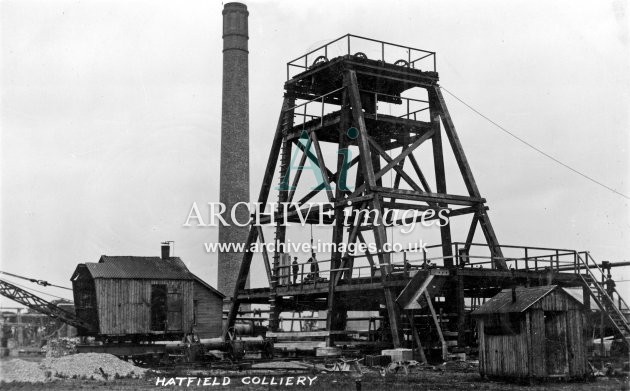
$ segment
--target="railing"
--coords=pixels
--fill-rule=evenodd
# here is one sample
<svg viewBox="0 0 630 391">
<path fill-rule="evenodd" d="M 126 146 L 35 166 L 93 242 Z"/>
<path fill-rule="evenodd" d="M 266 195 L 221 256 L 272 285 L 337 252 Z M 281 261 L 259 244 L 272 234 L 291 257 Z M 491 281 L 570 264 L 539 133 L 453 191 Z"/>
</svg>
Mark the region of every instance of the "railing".
<svg viewBox="0 0 630 391">
<path fill-rule="evenodd" d="M 504 257 L 491 256 L 488 244 L 472 243 L 466 252 L 466 243 L 454 242 L 451 249 L 453 255 L 444 257 L 442 245 L 432 245 L 419 248 L 409 248 L 396 251 L 345 254 L 346 263 L 351 262 L 352 267 L 339 267 L 331 270 L 331 259 L 318 260 L 311 263 L 299 262 L 295 283 L 300 284 L 305 283 L 317 285 L 328 282 L 332 274 L 338 274 L 349 283 L 370 283 L 379 282 L 381 277 L 381 264 L 379 264 L 379 255 L 388 254 L 391 262 L 386 265 L 387 273 L 403 273 L 408 276 L 412 271 L 417 270 L 445 267 L 447 263 L 457 268 L 489 269 L 496 270 L 498 261 L 503 260 L 509 270 L 561 273 L 565 272 L 579 274 L 592 279 L 606 288 L 606 273 L 593 259 L 590 253 L 567 249 L 527 246 L 499 245 Z M 280 285 L 293 284 L 293 265 L 285 265 L 276 267 L 274 274 Z M 622 312 L 630 315 L 630 307 L 614 288 L 606 292 Z M 338 265 L 344 265 L 340 260 Z"/>
<path fill-rule="evenodd" d="M 496 269 L 499 260 L 505 262 L 507 269 L 531 271 L 543 271 L 548 270 L 556 272 L 573 270 L 577 270 L 577 253 L 575 250 L 554 248 L 525 246 L 506 245 L 496 246 L 503 253 L 503 257 L 498 257 L 491 254 L 490 249 L 487 244 L 476 243 L 472 243 L 468 249 L 465 243 L 457 242 L 453 244 L 453 253 L 456 261 L 455 265 L 461 267 L 488 267 Z M 482 253 L 478 254 L 481 249 Z"/>
<path fill-rule="evenodd" d="M 379 115 L 409 119 L 418 120 L 418 116 L 424 112 L 429 110 L 429 100 L 423 99 L 391 95 L 367 90 L 360 90 L 363 96 L 370 97 L 369 101 L 373 104 L 373 107 L 363 107 L 367 113 L 372 113 L 377 121 Z M 428 115 L 420 119 L 428 120 Z"/>
<path fill-rule="evenodd" d="M 630 307 L 627 303 L 608 279 L 606 273 L 592 257 L 589 252 L 578 252 L 578 259 L 580 262 L 579 271 L 583 269 L 592 278 L 594 283 L 598 283 L 603 289 L 603 296 L 607 297 L 626 319 L 630 313 Z"/>
<path fill-rule="evenodd" d="M 593 300 L 614 325 L 625 335 L 630 335 L 630 307 L 610 282 L 606 273 L 606 269 L 601 267 L 588 252 L 554 248 L 505 245 L 498 246 L 504 257 L 490 255 L 490 248 L 485 244 L 473 243 L 468 246 L 464 243 L 454 242 L 451 249 L 453 256 L 443 256 L 442 245 L 427 246 L 420 249 L 410 248 L 399 251 L 352 253 L 344 254 L 344 258 L 337 261 L 336 268 L 332 268 L 331 259 L 298 264 L 298 273 L 293 273 L 293 265 L 278 266 L 274 274 L 279 286 L 287 286 L 290 290 L 299 289 L 304 290 L 319 288 L 327 288 L 331 278 L 339 279 L 342 284 L 358 285 L 377 283 L 381 281 L 381 266 L 389 276 L 401 276 L 410 277 L 414 271 L 444 267 L 447 262 L 454 267 L 492 270 L 497 268 L 498 261 L 503 260 L 510 271 L 527 271 L 557 273 L 572 273 L 578 276 L 586 287 L 590 288 Z M 391 262 L 384 265 L 378 263 L 381 254 L 387 254 Z M 482 253 L 481 249 L 485 250 L 486 254 Z"/>
<path fill-rule="evenodd" d="M 428 121 L 429 102 L 425 99 L 392 95 L 366 90 L 360 90 L 363 102 L 364 108 L 367 114 L 372 114 L 377 121 L 379 116 L 384 116 L 408 119 L 416 121 L 421 120 Z M 339 110 L 339 105 L 327 102 L 327 97 L 339 93 L 343 87 L 331 91 L 308 100 L 304 100 L 297 104 L 284 110 L 286 112 L 292 112 L 294 117 L 293 128 L 305 127 L 307 123 L 314 124 L 318 121 L 320 126 L 324 125 L 325 116 Z"/>
<path fill-rule="evenodd" d="M 630 307 L 627 303 L 622 297 L 616 289 L 617 288 L 613 288 L 614 293 L 612 297 L 614 301 L 614 295 L 616 295 L 617 299 L 617 303 L 618 307 L 623 314 L 628 318 L 630 315 Z"/>
<path fill-rule="evenodd" d="M 606 278 L 603 270 L 592 258 L 588 252 L 582 252 L 578 254 L 578 259 L 580 266 L 584 268 L 591 281 L 586 280 L 583 275 L 579 274 L 585 284 L 587 284 L 591 290 L 591 295 L 599 307 L 602 311 L 602 322 L 601 327 L 603 331 L 603 314 L 609 319 L 611 323 L 621 334 L 626 339 L 626 343 L 630 343 L 627 338 L 630 334 L 630 326 L 626 314 L 622 308 L 623 303 L 627 309 L 625 302 L 619 295 L 619 306 L 615 305 L 614 296 L 616 289 L 607 287 L 604 279 Z M 599 284 L 597 280 L 598 275 L 593 273 L 596 269 L 601 275 L 602 284 Z M 601 336 L 602 342 L 602 355 L 604 354 L 603 339 L 603 332 Z M 589 286 L 593 284 L 593 289 Z"/>
<path fill-rule="evenodd" d="M 352 55 L 356 57 L 381 61 L 384 63 L 392 64 L 410 68 L 436 71 L 436 59 L 435 52 L 410 47 L 359 36 L 351 34 L 347 34 L 310 51 L 287 63 L 287 80 L 291 79 L 294 75 L 292 71 L 297 70 L 296 74 L 304 71 L 320 63 L 320 61 L 325 62 L 332 58 L 347 55 Z"/>
<path fill-rule="evenodd" d="M 445 267 L 445 261 L 450 261 L 453 267 L 468 268 L 496 269 L 497 260 L 504 260 L 509 270 L 534 271 L 551 271 L 558 272 L 567 271 L 580 272 L 577 260 L 578 253 L 574 250 L 538 247 L 504 245 L 500 247 L 506 257 L 490 256 L 488 246 L 484 244 L 473 243 L 467 254 L 462 251 L 465 243 L 457 242 L 452 245 L 452 256 L 442 256 L 442 245 L 434 245 L 421 248 L 411 248 L 400 251 L 377 252 L 357 254 L 349 254 L 345 256 L 345 260 L 352 262 L 352 267 L 339 267 L 331 270 L 331 260 L 318 260 L 310 262 L 299 262 L 297 273 L 293 273 L 294 265 L 282 265 L 274 268 L 274 277 L 279 285 L 304 284 L 309 284 L 313 287 L 326 286 L 333 273 L 336 278 L 343 278 L 350 284 L 361 283 L 361 284 L 379 282 L 381 277 L 381 266 L 378 262 L 380 254 L 389 254 L 391 261 L 386 266 L 388 273 L 402 273 L 408 276 L 412 271 L 417 270 Z M 472 249 L 483 247 L 488 251 L 488 255 L 472 253 Z"/>
<path fill-rule="evenodd" d="M 284 110 L 286 112 L 293 112 L 294 119 L 293 124 L 294 127 L 304 126 L 307 122 L 319 119 L 320 125 L 323 126 L 324 117 L 326 115 L 339 110 L 339 106 L 325 102 L 327 97 L 344 89 L 342 87 L 326 93 L 309 100 L 306 100 L 302 102 Z"/>
</svg>

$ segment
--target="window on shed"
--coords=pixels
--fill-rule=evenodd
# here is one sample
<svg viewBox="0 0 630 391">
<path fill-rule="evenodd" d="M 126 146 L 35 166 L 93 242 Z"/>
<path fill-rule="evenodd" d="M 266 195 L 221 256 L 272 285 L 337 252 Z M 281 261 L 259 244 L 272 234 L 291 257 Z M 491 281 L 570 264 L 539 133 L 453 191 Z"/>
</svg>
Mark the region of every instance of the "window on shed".
<svg viewBox="0 0 630 391">
<path fill-rule="evenodd" d="M 508 313 L 506 314 L 491 314 L 484 322 L 484 331 L 486 335 L 515 335 L 520 333 L 522 320 L 524 319 L 524 314 L 520 313 Z"/>
</svg>

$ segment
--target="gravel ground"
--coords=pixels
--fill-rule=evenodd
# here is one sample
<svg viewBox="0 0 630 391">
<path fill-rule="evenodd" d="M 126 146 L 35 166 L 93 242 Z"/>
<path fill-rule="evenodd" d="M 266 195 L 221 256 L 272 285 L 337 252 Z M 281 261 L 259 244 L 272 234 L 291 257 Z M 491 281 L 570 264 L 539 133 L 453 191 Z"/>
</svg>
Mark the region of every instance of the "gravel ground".
<svg viewBox="0 0 630 391">
<path fill-rule="evenodd" d="M 46 358 L 39 363 L 17 359 L 13 359 L 5 361 L 0 361 L 0 380 L 7 382 L 25 382 L 32 383 L 52 381 L 57 378 L 104 380 L 112 380 L 116 378 L 133 377 L 142 377 L 147 370 L 137 367 L 130 363 L 119 359 L 112 355 L 108 354 L 87 353 L 70 355 L 56 358 L 52 357 Z"/>
<path fill-rule="evenodd" d="M 40 368 L 40 364 L 30 361 L 26 361 L 19 359 L 13 359 L 0 362 L 0 380 L 7 382 L 41 382 L 50 381 L 50 372 L 47 376 L 45 371 Z"/>
<path fill-rule="evenodd" d="M 366 374 L 362 379 L 362 391 L 390 390 L 401 391 L 411 390 L 436 391 L 462 391 L 466 390 L 495 391 L 596 391 L 621 390 L 621 384 L 619 380 L 602 378 L 593 382 L 568 382 L 546 383 L 532 386 L 503 382 L 482 380 L 478 374 L 462 373 L 439 373 L 432 371 L 424 371 L 408 375 L 390 375 L 383 377 L 377 374 Z M 214 389 L 247 391 L 264 390 L 323 390 L 327 391 L 348 390 L 356 390 L 355 378 L 346 374 L 319 374 L 316 382 L 311 387 L 305 386 L 261 386 L 243 385 L 241 380 L 246 374 L 236 372 L 231 375 L 232 381 L 229 387 L 177 386 L 156 387 L 155 377 L 149 377 L 145 379 L 122 379 L 110 381 L 62 380 L 46 383 L 27 384 L 23 383 L 9 383 L 1 385 L 2 390 L 56 391 L 77 390 L 103 391 L 108 390 L 130 391 L 135 390 L 177 390 L 182 391 L 188 389 L 210 390 Z"/>
<path fill-rule="evenodd" d="M 599 391 L 623 389 L 622 378 L 600 378 L 591 382 L 556 382 L 536 384 L 532 386 L 508 382 L 483 380 L 475 369 L 458 365 L 447 365 L 435 367 L 413 368 L 408 375 L 401 373 L 381 374 L 375 369 L 362 368 L 361 374 L 355 372 L 343 373 L 325 373 L 313 370 L 298 373 L 288 368 L 303 363 L 276 363 L 277 369 L 264 371 L 255 369 L 240 371 L 229 371 L 195 370 L 195 374 L 181 370 L 173 370 L 158 374 L 162 379 L 179 376 L 220 377 L 226 376 L 232 379 L 228 387 L 178 386 L 156 386 L 156 372 L 146 372 L 110 355 L 94 354 L 80 354 L 35 362 L 16 359 L 0 361 L 0 390 L 88 390 L 93 391 L 116 390 L 124 391 L 139 390 L 182 390 L 190 388 L 205 389 L 243 390 L 247 391 L 260 390 L 289 389 L 300 390 L 304 389 L 333 391 L 340 390 L 356 390 L 356 380 L 361 380 L 362 391 L 375 390 L 444 390 L 454 391 L 473 390 L 496 391 L 510 390 L 517 391 Z M 318 377 L 311 387 L 297 385 L 287 386 L 251 385 L 252 376 L 292 377 L 305 376 Z M 100 367 L 109 376 L 103 377 L 99 369 Z M 119 378 L 126 375 L 139 378 Z M 245 378 L 250 378 L 250 383 L 244 382 Z"/>
</svg>

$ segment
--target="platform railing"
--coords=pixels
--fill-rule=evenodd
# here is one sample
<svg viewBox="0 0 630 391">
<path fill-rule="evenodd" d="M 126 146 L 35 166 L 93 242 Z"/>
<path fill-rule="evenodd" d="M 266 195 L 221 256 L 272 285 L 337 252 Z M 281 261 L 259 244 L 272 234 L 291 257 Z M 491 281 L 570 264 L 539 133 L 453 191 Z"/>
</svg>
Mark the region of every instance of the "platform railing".
<svg viewBox="0 0 630 391">
<path fill-rule="evenodd" d="M 305 100 L 295 105 L 284 110 L 283 112 L 293 112 L 294 120 L 293 125 L 294 127 L 303 126 L 308 122 L 314 120 L 319 120 L 321 126 L 323 126 L 324 116 L 339 109 L 338 106 L 326 102 L 326 98 L 331 95 L 335 94 L 344 89 L 344 87 L 339 88 L 313 98 L 309 100 Z"/>
<path fill-rule="evenodd" d="M 550 270 L 556 272 L 567 271 L 571 270 L 575 271 L 577 267 L 576 256 L 576 251 L 571 249 L 509 245 L 496 246 L 503 253 L 503 257 L 498 257 L 491 254 L 489 245 L 482 243 L 473 243 L 469 245 L 468 250 L 465 243 L 456 241 L 453 245 L 453 252 L 457 260 L 456 265 L 462 267 L 488 267 L 496 269 L 497 261 L 503 260 L 509 269 L 530 271 L 541 271 Z M 487 251 L 487 255 L 480 255 L 472 252 L 480 249 Z"/>
<path fill-rule="evenodd" d="M 617 290 L 614 286 L 607 286 L 606 289 L 612 301 L 616 304 L 618 308 L 627 319 L 630 317 L 630 307 Z M 604 282 L 605 286 L 607 281 L 607 276 L 604 271 L 599 265 L 593 258 L 589 252 L 584 252 L 586 260 L 588 265 L 595 265 L 599 274 L 599 280 Z M 593 270 L 592 266 L 590 270 Z"/>
<path fill-rule="evenodd" d="M 615 289 L 609 289 L 606 285 L 605 281 L 606 276 L 604 271 L 590 255 L 588 252 L 579 252 L 577 256 L 580 268 L 584 269 L 585 273 L 578 274 L 582 279 L 586 287 L 591 290 L 591 296 L 604 315 L 610 320 L 612 326 L 624 337 L 626 344 L 630 345 L 630 325 L 626 314 L 621 307 L 622 302 L 627 306 L 619 295 L 619 307 L 615 302 L 614 297 Z M 597 280 L 601 277 L 602 284 Z"/>
<path fill-rule="evenodd" d="M 435 52 L 425 50 L 359 36 L 351 34 L 347 34 L 316 48 L 301 56 L 287 63 L 287 80 L 289 80 L 295 75 L 291 72 L 297 68 L 297 73 L 301 73 L 322 62 L 326 62 L 335 57 L 350 55 L 357 57 L 380 61 L 384 63 L 392 64 L 417 69 L 421 69 L 436 72 L 436 57 Z"/>
<path fill-rule="evenodd" d="M 377 121 L 379 116 L 386 115 L 392 117 L 403 118 L 407 119 L 418 120 L 418 116 L 422 113 L 429 110 L 429 101 L 425 99 L 421 99 L 387 94 L 375 91 L 361 89 L 360 92 L 365 96 L 370 96 L 373 100 L 373 107 L 369 108 L 369 113 L 373 113 Z"/>
<path fill-rule="evenodd" d="M 429 100 L 386 94 L 374 91 L 360 89 L 362 96 L 366 96 L 371 98 L 370 107 L 364 107 L 367 113 L 373 115 L 374 119 L 378 120 L 379 116 L 385 116 L 408 119 L 416 121 L 422 119 L 422 115 L 429 110 Z M 339 105 L 334 104 L 327 101 L 328 97 L 337 93 L 344 89 L 341 87 L 308 100 L 304 100 L 295 105 L 284 110 L 284 112 L 292 112 L 294 117 L 293 126 L 294 128 L 307 125 L 307 123 L 314 124 L 318 122 L 323 128 L 325 116 L 339 110 Z"/>
<path fill-rule="evenodd" d="M 610 300 L 621 312 L 626 319 L 630 316 L 630 307 L 614 286 L 608 285 L 609 284 L 606 272 L 594 259 L 588 251 L 578 252 L 578 260 L 580 261 L 578 265 L 578 272 L 581 273 L 583 272 L 588 275 L 594 280 L 593 283 L 600 284 L 604 289 L 604 293 Z"/>
<path fill-rule="evenodd" d="M 462 242 L 453 242 L 451 256 L 443 256 L 441 244 L 425 246 L 424 248 L 409 248 L 398 251 L 377 252 L 346 254 L 345 259 L 352 261 L 352 267 L 340 267 L 331 270 L 331 259 L 313 261 L 313 264 L 318 266 L 313 270 L 310 263 L 302 261 L 298 264 L 299 269 L 295 283 L 308 283 L 318 285 L 328 281 L 333 274 L 339 274 L 350 283 L 355 283 L 352 279 L 359 279 L 361 283 L 380 282 L 381 270 L 379 255 L 389 254 L 390 262 L 386 267 L 387 273 L 403 273 L 407 275 L 414 270 L 419 270 L 445 267 L 447 262 L 456 268 L 475 268 L 496 270 L 498 261 L 504 261 L 508 270 L 516 271 L 586 273 L 585 266 L 580 257 L 587 259 L 590 273 L 597 272 L 599 276 L 603 276 L 604 272 L 588 253 L 569 249 L 527 246 L 505 245 L 500 246 L 504 256 L 500 257 L 491 254 L 487 244 L 472 243 L 468 252 L 464 251 L 466 244 Z M 276 267 L 276 276 L 285 277 L 284 283 L 293 283 L 292 265 L 285 265 Z M 614 297 L 620 309 L 630 314 L 630 307 L 617 292 Z M 474 253 L 473 250 L 485 249 L 487 254 Z"/>
</svg>

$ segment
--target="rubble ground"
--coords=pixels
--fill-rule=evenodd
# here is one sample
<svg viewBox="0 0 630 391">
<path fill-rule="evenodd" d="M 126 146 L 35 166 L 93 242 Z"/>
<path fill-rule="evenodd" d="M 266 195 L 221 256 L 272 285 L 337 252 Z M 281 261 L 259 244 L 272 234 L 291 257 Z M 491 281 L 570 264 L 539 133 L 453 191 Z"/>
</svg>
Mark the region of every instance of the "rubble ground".
<svg viewBox="0 0 630 391">
<path fill-rule="evenodd" d="M 18 358 L 0 361 L 0 380 L 6 383 L 10 382 L 35 383 L 50 382 L 56 379 L 105 380 L 105 381 L 128 377 L 142 377 L 146 370 L 109 354 L 85 353 L 56 357 L 48 357 L 39 362 L 27 361 Z"/>
</svg>

